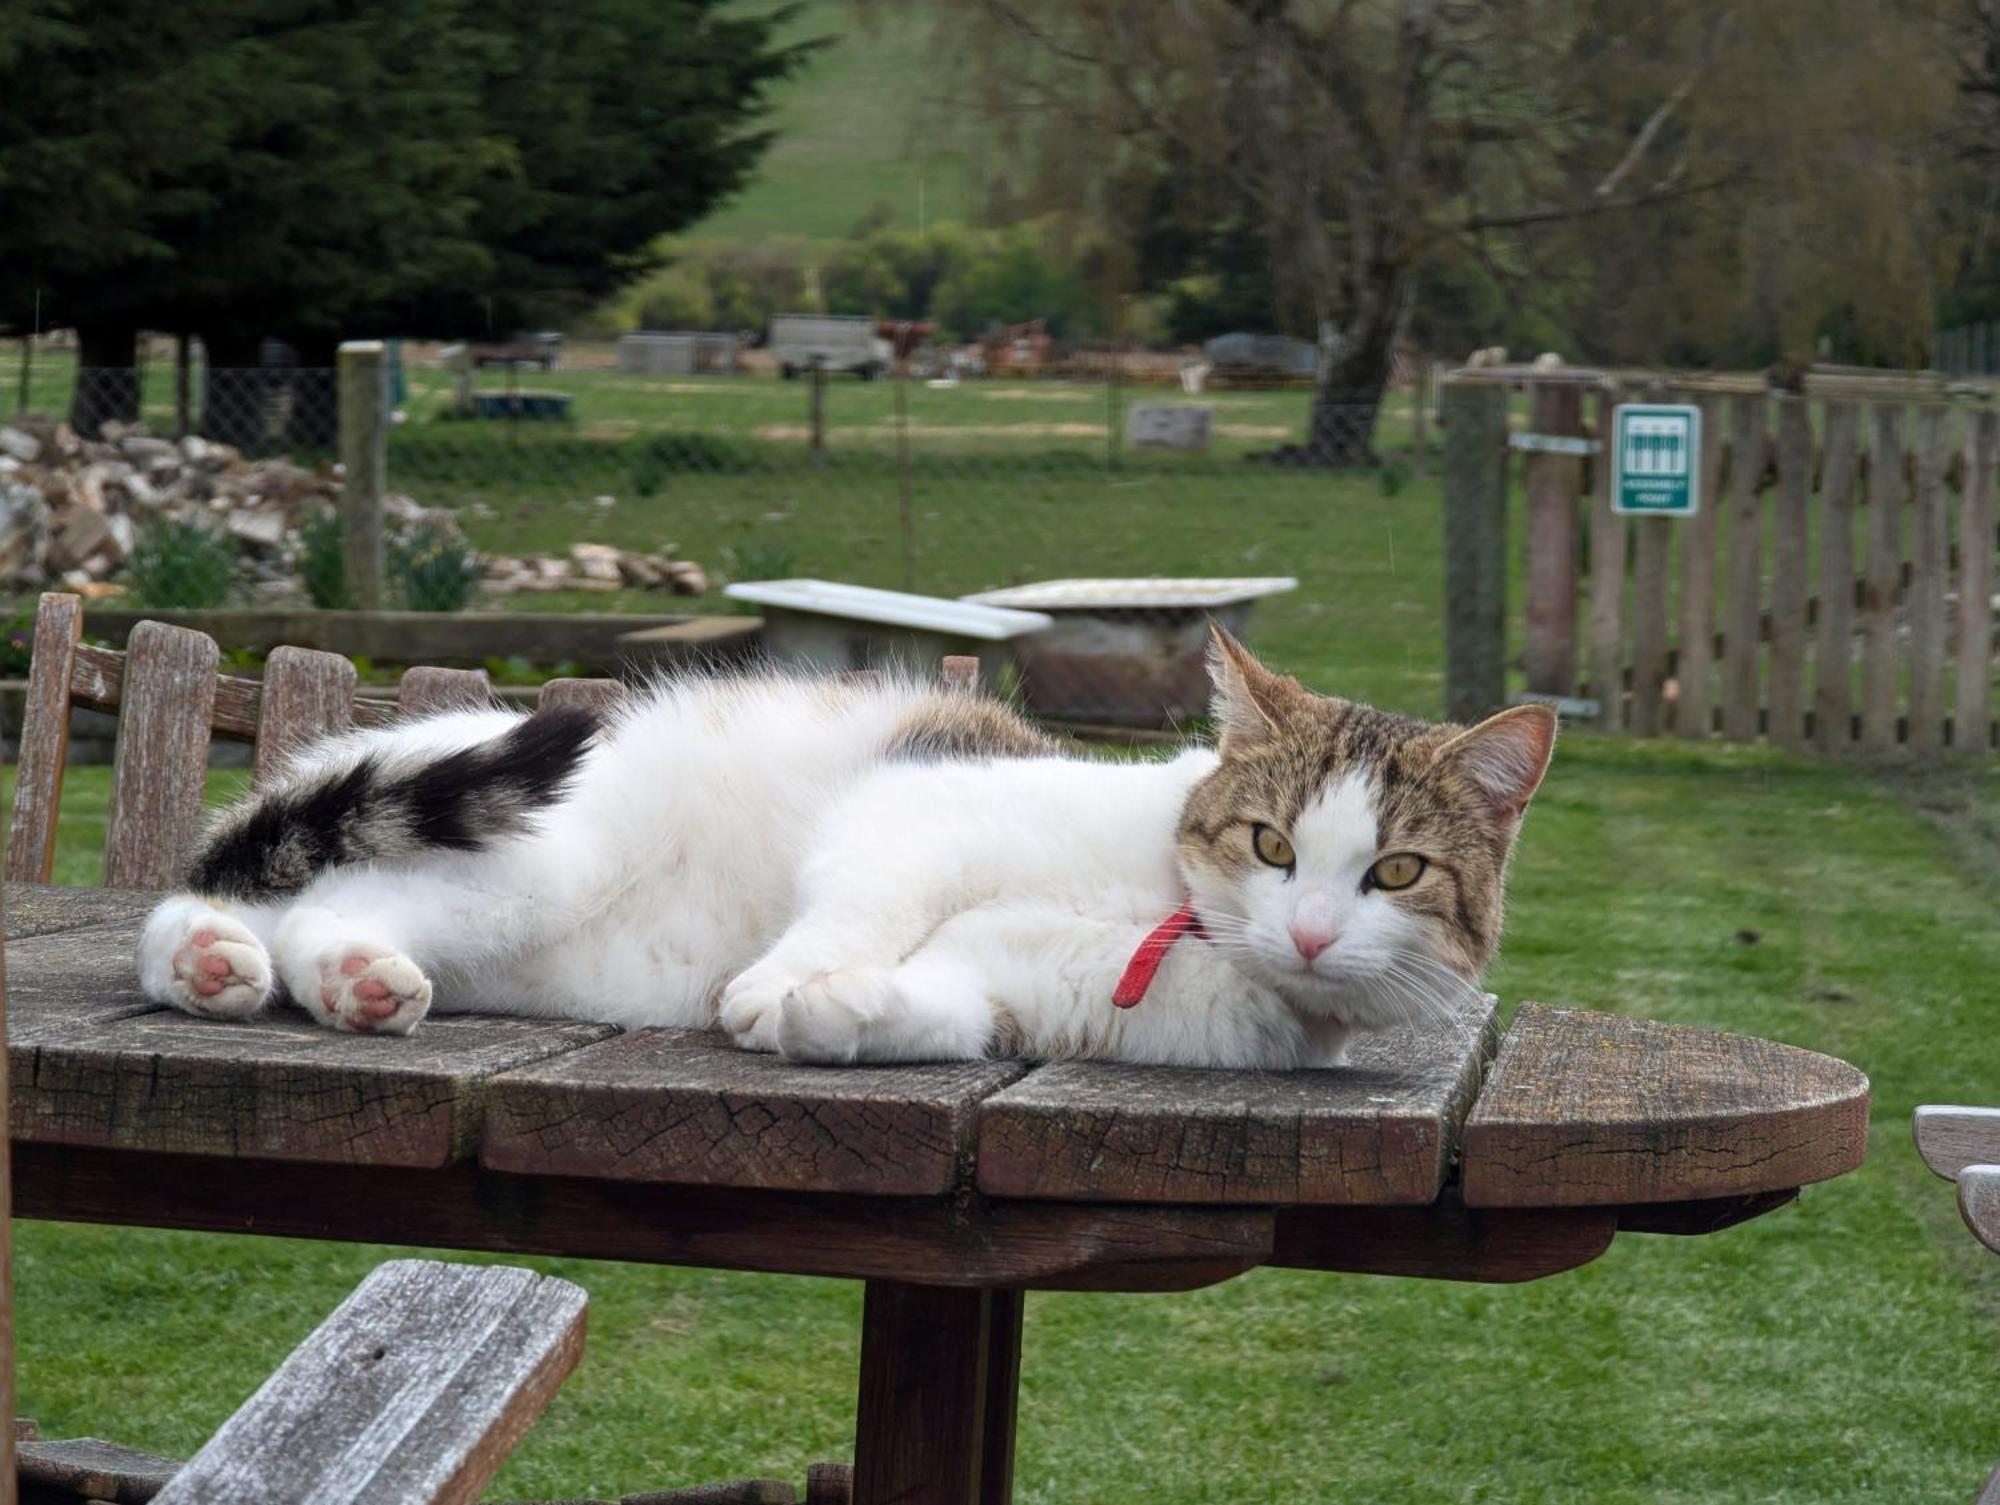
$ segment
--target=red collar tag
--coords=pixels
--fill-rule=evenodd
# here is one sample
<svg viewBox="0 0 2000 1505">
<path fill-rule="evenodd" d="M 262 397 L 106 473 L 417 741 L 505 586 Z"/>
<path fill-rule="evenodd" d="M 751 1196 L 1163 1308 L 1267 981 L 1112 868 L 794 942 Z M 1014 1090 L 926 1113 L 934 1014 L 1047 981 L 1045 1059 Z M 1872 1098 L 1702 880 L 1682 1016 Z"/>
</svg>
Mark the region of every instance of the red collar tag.
<svg viewBox="0 0 2000 1505">
<path fill-rule="evenodd" d="M 1113 1004 L 1120 1008 L 1132 1008 L 1144 998 L 1171 947 L 1186 934 L 1207 939 L 1192 903 L 1181 906 L 1142 940 L 1127 965 L 1112 995 Z"/>
</svg>

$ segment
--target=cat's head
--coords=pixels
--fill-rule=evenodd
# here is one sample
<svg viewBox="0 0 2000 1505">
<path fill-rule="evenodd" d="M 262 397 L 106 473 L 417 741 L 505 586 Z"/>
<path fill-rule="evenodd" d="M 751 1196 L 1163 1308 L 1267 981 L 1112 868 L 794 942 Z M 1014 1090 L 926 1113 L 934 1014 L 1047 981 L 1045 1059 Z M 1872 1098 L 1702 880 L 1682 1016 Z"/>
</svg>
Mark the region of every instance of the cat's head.
<svg viewBox="0 0 2000 1505">
<path fill-rule="evenodd" d="M 1468 728 L 1430 723 L 1319 695 L 1270 670 L 1218 627 L 1210 652 L 1220 764 L 1190 795 L 1178 834 L 1179 865 L 1207 932 L 1238 967 L 1277 989 L 1302 1011 L 1335 1016 L 1350 1026 L 1377 1028 L 1424 1013 L 1431 1002 L 1476 980 L 1498 947 L 1507 863 L 1526 807 L 1547 769 L 1557 722 L 1546 706 L 1518 706 Z"/>
</svg>

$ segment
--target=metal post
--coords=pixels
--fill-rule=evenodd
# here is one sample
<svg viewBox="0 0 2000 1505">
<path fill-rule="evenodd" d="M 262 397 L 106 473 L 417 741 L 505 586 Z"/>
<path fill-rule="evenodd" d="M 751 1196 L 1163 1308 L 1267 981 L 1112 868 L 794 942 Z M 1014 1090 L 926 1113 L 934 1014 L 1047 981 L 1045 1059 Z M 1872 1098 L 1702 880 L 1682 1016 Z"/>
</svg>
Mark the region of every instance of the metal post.
<svg viewBox="0 0 2000 1505">
<path fill-rule="evenodd" d="M 190 336 L 184 332 L 176 336 L 175 369 L 175 385 L 176 439 L 185 438 L 190 430 L 191 397 L 190 388 Z"/>
<path fill-rule="evenodd" d="M 1453 721 L 1473 721 L 1503 706 L 1505 699 L 1506 577 L 1506 389 L 1496 384 L 1447 381 L 1442 388 L 1441 419 L 1445 434 L 1444 457 L 1446 656 L 1446 716 Z"/>
<path fill-rule="evenodd" d="M 1107 468 L 1114 471 L 1119 467 L 1121 448 L 1120 399 L 1120 377 L 1122 373 L 1122 364 L 1114 351 L 1110 356 L 1107 372 Z"/>
<path fill-rule="evenodd" d="M 343 553 L 348 598 L 355 609 L 382 610 L 385 572 L 383 498 L 386 489 L 385 348 L 380 341 L 343 342 L 338 351 L 339 437 L 344 476 L 341 506 Z"/>
<path fill-rule="evenodd" d="M 898 445 L 899 515 L 902 549 L 902 583 L 904 591 L 913 591 L 915 587 L 916 550 L 907 406 L 907 358 L 900 350 L 895 357 L 895 417 Z"/>
</svg>

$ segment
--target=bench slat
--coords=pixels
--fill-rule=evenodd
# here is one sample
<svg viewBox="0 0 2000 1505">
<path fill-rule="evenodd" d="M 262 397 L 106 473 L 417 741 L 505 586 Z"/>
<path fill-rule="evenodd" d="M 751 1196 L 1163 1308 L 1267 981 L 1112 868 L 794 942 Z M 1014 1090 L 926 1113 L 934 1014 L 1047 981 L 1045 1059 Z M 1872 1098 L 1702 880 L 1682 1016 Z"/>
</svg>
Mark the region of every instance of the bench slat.
<svg viewBox="0 0 2000 1505">
<path fill-rule="evenodd" d="M 537 698 L 538 707 L 545 708 L 578 706 L 600 711 L 607 711 L 623 702 L 627 694 L 625 686 L 615 679 L 565 677 L 550 680 L 541 686 Z"/>
<path fill-rule="evenodd" d="M 81 600 L 73 595 L 43 594 L 35 619 L 31 660 L 17 765 L 17 779 L 6 861 L 6 877 L 19 881 L 47 883 L 53 868 L 57 822 L 69 740 L 72 666 L 82 630 Z"/>
<path fill-rule="evenodd" d="M 1458 1011 L 1455 1028 L 1400 1029 L 1357 1041 L 1348 1063 L 1337 1070 L 1257 1073 L 1084 1063 L 1045 1065 L 980 1109 L 977 1185 L 992 1196 L 1191 1203 L 1420 1204 L 1434 1200 L 1443 1184 L 1460 1123 L 1493 1045 L 1494 999 L 1481 996 Z"/>
<path fill-rule="evenodd" d="M 124 653 L 80 643 L 75 650 L 70 679 L 71 697 L 96 708 L 115 711 L 122 705 L 126 675 Z M 211 721 L 214 731 L 247 741 L 256 737 L 261 720 L 262 688 L 258 681 L 235 676 L 219 676 Z M 402 714 L 392 701 L 358 696 L 353 707 L 353 721 L 356 726 L 375 727 L 395 725 Z"/>
<path fill-rule="evenodd" d="M 1517 1015 L 1464 1129 L 1462 1158 L 1463 1200 L 1472 1207 L 1565 1206 L 1710 1199 L 1792 1188 L 1842 1174 L 1860 1165 L 1866 1149 L 1868 1078 L 1841 1060 L 1766 1040 L 1650 1021 L 1528 1004 Z"/>
<path fill-rule="evenodd" d="M 585 1325 L 586 1294 L 569 1282 L 514 1268 L 400 1260 L 379 1266 L 177 1474 L 156 1499 L 158 1505 L 186 1505 L 225 1500 L 334 1505 L 457 1505 L 474 1501 L 581 1356 Z"/>
<path fill-rule="evenodd" d="M 420 666 L 407 669 L 400 683 L 397 703 L 405 713 L 427 715 L 451 710 L 486 709 L 492 704 L 490 679 L 485 671 Z"/>
<path fill-rule="evenodd" d="M 261 688 L 253 782 L 258 788 L 268 784 L 298 747 L 351 727 L 357 674 L 352 662 L 337 655 L 283 646 L 273 649 L 267 660 Z"/>
<path fill-rule="evenodd" d="M 127 655 L 102 877 L 107 887 L 166 888 L 177 883 L 199 825 L 205 785 L 211 714 L 216 693 L 219 651 L 214 641 L 199 633 L 147 621 L 133 630 Z"/>
<path fill-rule="evenodd" d="M 1926 1104 L 1915 1109 L 1913 1128 L 1916 1145 L 1926 1165 L 1940 1177 L 1955 1181 L 1964 1168 L 1973 1164 L 2000 1164 L 2000 1108 Z"/>
<path fill-rule="evenodd" d="M 1965 1167 L 1957 1177 L 1959 1206 L 1966 1225 L 1989 1250 L 2000 1253 L 2000 1165 L 1979 1164 Z"/>
<path fill-rule="evenodd" d="M 1022 1077 L 1027 1068 L 1016 1062 L 972 1062 L 836 1068 L 792 1064 L 740 1050 L 712 1031 L 642 1030 L 499 1076 L 488 1085 L 481 1159 L 488 1167 L 513 1172 L 773 1189 L 925 1196 L 948 1191 L 957 1181 L 981 1100 Z"/>
</svg>

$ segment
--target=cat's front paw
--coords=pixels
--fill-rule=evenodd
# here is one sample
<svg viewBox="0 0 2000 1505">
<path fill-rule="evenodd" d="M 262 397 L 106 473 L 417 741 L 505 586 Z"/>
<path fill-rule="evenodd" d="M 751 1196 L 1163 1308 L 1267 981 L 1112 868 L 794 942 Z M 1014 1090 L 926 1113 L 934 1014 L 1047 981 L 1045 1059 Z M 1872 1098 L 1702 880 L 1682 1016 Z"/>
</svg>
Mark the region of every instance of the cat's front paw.
<svg viewBox="0 0 2000 1505">
<path fill-rule="evenodd" d="M 156 1000 L 204 1018 L 241 1019 L 256 1013 L 272 995 L 273 975 L 269 955 L 257 937 L 239 921 L 215 910 L 190 906 L 179 912 L 157 914 L 142 940 L 141 974 L 146 993 Z"/>
<path fill-rule="evenodd" d="M 787 1059 L 830 1065 L 850 1064 L 861 1058 L 867 1031 L 896 1007 L 901 996 L 889 969 L 878 967 L 854 967 L 820 972 L 794 989 L 784 998 L 778 1035 L 779 1049 Z"/>
<path fill-rule="evenodd" d="M 796 974 L 787 968 L 759 962 L 738 975 L 724 990 L 717 1010 L 717 1023 L 741 1049 L 773 1053 L 779 1048 L 778 1037 L 783 1002 L 797 981 Z"/>
<path fill-rule="evenodd" d="M 348 1032 L 409 1034 L 426 1015 L 432 998 L 432 984 L 415 963 L 401 954 L 364 947 L 351 947 L 322 958 L 318 965 L 317 1016 L 330 1027 Z"/>
</svg>

